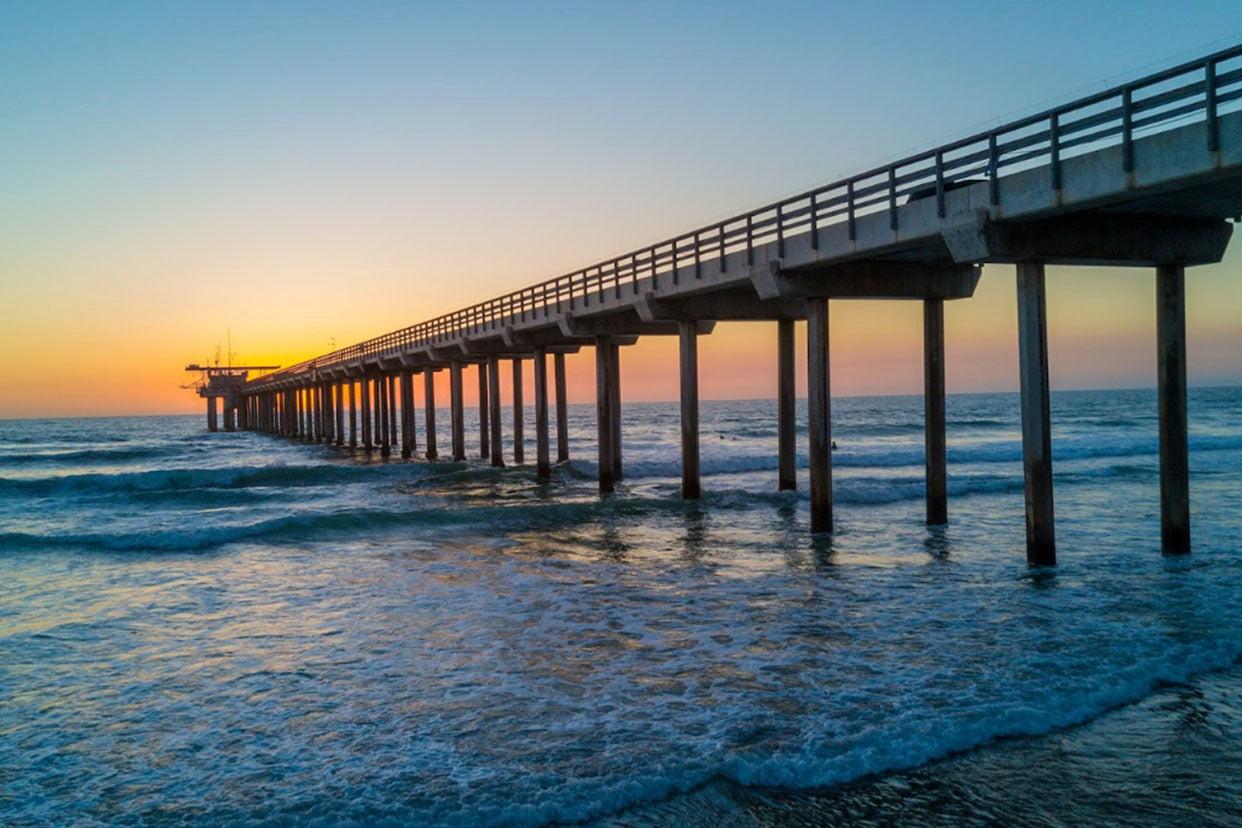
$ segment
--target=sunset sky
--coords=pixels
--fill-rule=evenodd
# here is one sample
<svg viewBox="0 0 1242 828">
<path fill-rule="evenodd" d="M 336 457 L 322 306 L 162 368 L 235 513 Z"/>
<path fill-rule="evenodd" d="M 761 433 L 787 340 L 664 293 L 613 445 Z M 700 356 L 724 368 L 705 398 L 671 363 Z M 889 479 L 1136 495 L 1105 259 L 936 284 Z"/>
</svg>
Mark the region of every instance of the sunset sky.
<svg viewBox="0 0 1242 828">
<path fill-rule="evenodd" d="M 210 360 L 229 329 L 240 361 L 289 363 L 508 291 L 1033 109 L 1088 92 L 1242 37 L 1242 2 L 1115 2 L 767 3 L 94 3 L 6 2 L 0 5 L 0 417 L 197 412 L 202 402 L 181 387 L 186 362 Z M 1154 385 L 1154 275 L 1149 271 L 1051 268 L 1048 285 L 1052 384 L 1056 389 Z M 831 306 L 833 394 L 916 393 L 921 389 L 921 309 L 917 303 L 836 302 Z M 949 391 L 1012 390 L 1018 386 L 1013 268 L 987 267 L 976 296 L 947 310 Z M 1242 383 L 1242 242 L 1235 242 L 1225 262 L 1188 275 L 1189 374 L 1194 385 Z M 703 397 L 742 398 L 774 395 L 775 324 L 723 324 L 700 344 Z M 623 353 L 623 394 L 626 400 L 672 399 L 676 394 L 675 340 L 649 340 Z M 592 362 L 571 357 L 571 402 L 591 400 Z"/>
</svg>

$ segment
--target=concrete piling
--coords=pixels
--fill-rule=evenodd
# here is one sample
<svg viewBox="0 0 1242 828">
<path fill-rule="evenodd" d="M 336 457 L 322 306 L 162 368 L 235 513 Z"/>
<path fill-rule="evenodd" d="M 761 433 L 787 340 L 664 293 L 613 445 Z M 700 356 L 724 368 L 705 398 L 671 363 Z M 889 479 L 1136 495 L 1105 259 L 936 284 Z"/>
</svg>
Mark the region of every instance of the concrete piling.
<svg viewBox="0 0 1242 828">
<path fill-rule="evenodd" d="M 699 418 L 698 359 L 697 343 L 698 339 L 697 323 L 684 321 L 679 324 L 680 367 L 681 458 L 682 462 L 682 497 L 688 499 L 698 499 L 700 495 Z"/>
<path fill-rule="evenodd" d="M 796 426 L 794 321 L 790 319 L 778 320 L 778 490 L 796 490 Z"/>
<path fill-rule="evenodd" d="M 478 378 L 478 392 L 480 451 L 480 458 L 488 459 L 490 451 L 488 373 L 489 369 L 487 362 L 479 362 L 477 366 Z"/>
<path fill-rule="evenodd" d="M 429 460 L 435 460 L 438 456 L 437 448 L 436 421 L 435 387 L 434 383 L 435 369 L 430 366 L 424 369 L 424 401 L 425 423 L 425 457 Z"/>
<path fill-rule="evenodd" d="M 1054 524 L 1049 381 L 1046 318 L 1045 275 L 1043 262 L 1024 261 L 1017 264 L 1019 359 L 1027 547 L 1028 564 L 1039 566 L 1055 565 L 1056 561 Z"/>
<path fill-rule="evenodd" d="M 401 395 L 401 456 L 405 459 L 411 459 L 415 448 L 414 439 L 414 426 L 415 414 L 413 380 L 413 372 L 407 370 L 402 372 L 400 385 Z"/>
<path fill-rule="evenodd" d="M 1169 555 L 1184 554 L 1190 551 L 1189 479 L 1184 266 L 1171 264 L 1157 267 L 1157 348 L 1161 524 L 1162 552 Z"/>
<path fill-rule="evenodd" d="M 356 383 L 351 379 L 348 384 L 349 406 L 349 443 L 352 449 L 358 445 L 357 434 L 357 406 Z"/>
<path fill-rule="evenodd" d="M 828 300 L 824 299 L 809 299 L 807 303 L 808 381 L 808 400 L 809 466 L 811 509 L 811 531 L 816 533 L 833 531 L 832 463 L 831 452 L 829 328 Z"/>
<path fill-rule="evenodd" d="M 595 337 L 597 414 L 597 438 L 599 489 L 602 494 L 612 493 L 615 488 L 615 470 L 613 454 L 615 444 L 613 434 L 613 407 L 612 398 L 614 383 L 611 376 L 614 364 L 612 359 L 610 338 L 606 335 Z"/>
<path fill-rule="evenodd" d="M 513 459 L 516 464 L 524 463 L 524 411 L 523 388 L 522 359 L 514 357 L 511 361 L 513 396 L 512 404 L 513 410 Z"/>
<path fill-rule="evenodd" d="M 565 364 L 564 353 L 556 352 L 553 357 L 554 363 L 556 405 L 557 419 L 557 463 L 567 462 L 569 457 Z"/>
<path fill-rule="evenodd" d="M 944 304 L 942 299 L 924 299 L 924 377 L 926 521 L 930 525 L 940 525 L 947 522 L 947 477 L 944 336 Z"/>
<path fill-rule="evenodd" d="M 615 339 L 611 339 L 609 347 L 609 356 L 611 364 L 609 374 L 611 385 L 609 397 L 612 422 L 611 426 L 613 474 L 614 483 L 623 480 L 622 445 L 621 401 L 620 364 L 620 347 Z"/>
<path fill-rule="evenodd" d="M 505 465 L 503 456 L 500 389 L 499 382 L 499 361 L 496 356 L 492 355 L 487 358 L 488 394 L 487 392 L 489 434 L 490 438 L 490 459 L 492 467 L 501 467 Z"/>
<path fill-rule="evenodd" d="M 373 450 L 372 429 L 373 425 L 372 418 L 372 393 L 371 380 L 364 375 L 360 380 L 361 410 L 360 415 L 362 431 L 363 448 L 367 451 Z"/>
<path fill-rule="evenodd" d="M 450 415 L 452 458 L 456 463 L 466 460 L 464 425 L 464 410 L 462 364 L 455 361 L 450 364 Z"/>
<path fill-rule="evenodd" d="M 547 357 L 546 348 L 540 347 L 535 349 L 534 360 L 535 411 L 537 473 L 539 477 L 546 478 L 551 476 L 549 441 L 549 422 L 547 376 Z"/>
</svg>

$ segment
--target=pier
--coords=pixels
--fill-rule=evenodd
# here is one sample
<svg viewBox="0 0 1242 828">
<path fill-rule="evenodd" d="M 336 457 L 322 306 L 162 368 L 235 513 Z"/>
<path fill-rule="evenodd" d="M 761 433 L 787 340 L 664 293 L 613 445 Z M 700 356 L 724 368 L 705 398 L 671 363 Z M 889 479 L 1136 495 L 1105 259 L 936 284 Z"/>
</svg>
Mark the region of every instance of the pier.
<svg viewBox="0 0 1242 828">
<path fill-rule="evenodd" d="M 568 457 L 564 356 L 593 349 L 595 363 L 598 481 L 600 494 L 612 493 L 623 476 L 620 368 L 625 348 L 648 335 L 679 339 L 682 497 L 700 498 L 698 338 L 731 321 L 772 321 L 778 413 L 778 489 L 795 489 L 794 325 L 807 325 L 810 531 L 833 531 L 829 326 L 833 299 L 917 301 L 923 306 L 927 524 L 947 522 L 944 302 L 970 300 L 985 265 L 1015 265 L 1027 561 L 1039 567 L 1056 563 L 1045 269 L 1047 265 L 1146 267 L 1155 275 L 1162 550 L 1171 555 L 1190 551 L 1186 378 L 1185 284 L 1187 268 L 1221 261 L 1242 208 L 1242 49 L 1239 45 L 990 129 L 476 304 L 252 379 L 229 380 L 238 428 L 410 457 L 417 451 L 416 389 L 422 375 L 423 458 L 434 462 L 438 452 L 434 373 L 450 371 L 449 444 L 453 461 L 468 459 L 462 388 L 469 372 L 476 372 L 480 396 L 478 457 L 498 466 L 524 463 L 522 363 L 534 365 L 536 470 L 543 478 Z M 503 362 L 512 367 L 514 456 L 504 457 L 500 375 Z M 207 423 L 215 429 L 215 402 L 210 396 Z"/>
</svg>

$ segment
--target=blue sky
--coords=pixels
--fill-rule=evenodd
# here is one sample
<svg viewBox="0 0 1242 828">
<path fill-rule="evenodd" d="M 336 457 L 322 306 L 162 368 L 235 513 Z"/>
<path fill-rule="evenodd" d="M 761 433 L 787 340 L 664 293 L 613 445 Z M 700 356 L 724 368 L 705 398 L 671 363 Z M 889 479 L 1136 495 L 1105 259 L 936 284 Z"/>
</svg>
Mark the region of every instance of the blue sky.
<svg viewBox="0 0 1242 828">
<path fill-rule="evenodd" d="M 671 3 L 65 3 L 8 1 L 0 5 L 0 325 L 0 351 L 109 348 L 117 362 L 143 353 L 155 337 L 171 351 L 160 383 L 171 383 L 176 362 L 205 357 L 228 325 L 248 355 L 292 360 L 486 298 L 1057 100 L 1079 95 L 1227 39 L 1242 40 L 1242 2 Z M 37 393 L 34 375 L 0 357 L 0 379 Z M 1220 306 L 1237 296 L 1225 285 L 1207 299 Z M 383 301 L 350 303 L 359 288 L 382 297 Z M 984 372 L 978 386 L 1010 384 Z M 95 375 L 120 369 L 100 363 Z"/>
</svg>

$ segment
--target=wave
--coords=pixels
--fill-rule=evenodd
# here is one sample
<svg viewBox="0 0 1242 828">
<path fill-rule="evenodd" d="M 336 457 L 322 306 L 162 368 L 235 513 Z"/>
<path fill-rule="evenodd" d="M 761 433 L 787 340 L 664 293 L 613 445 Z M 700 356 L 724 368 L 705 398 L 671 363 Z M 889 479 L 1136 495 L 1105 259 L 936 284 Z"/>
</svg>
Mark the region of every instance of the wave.
<svg viewBox="0 0 1242 828">
<path fill-rule="evenodd" d="M 86 473 L 34 479 L 0 478 L 0 494 L 7 492 L 42 495 L 58 494 L 169 491 L 200 488 L 299 487 L 345 483 L 387 477 L 408 479 L 425 473 L 423 465 L 411 463 L 396 463 L 389 465 L 322 464 L 318 465 L 275 465 L 232 467 L 213 469 L 177 469 L 114 473 Z"/>
<path fill-rule="evenodd" d="M 0 465 L 112 462 L 175 456 L 183 456 L 188 452 L 201 453 L 207 451 L 205 447 L 190 449 L 168 446 L 132 446 L 130 447 L 82 449 L 38 453 L 10 454 L 0 453 Z"/>
<path fill-rule="evenodd" d="M 681 511 L 690 505 L 679 499 L 648 500 L 635 498 L 550 501 L 533 506 L 529 503 L 447 508 L 436 498 L 405 508 L 358 508 L 327 512 L 301 512 L 247 522 L 211 526 L 163 528 L 136 531 L 39 533 L 23 532 L 0 532 L 0 546 L 50 547 L 83 546 L 119 551 L 184 551 L 201 550 L 243 541 L 293 542 L 311 540 L 330 540 L 343 536 L 353 538 L 361 531 L 413 526 L 424 528 L 463 526 L 488 533 L 573 528 L 602 515 L 622 517 Z"/>
</svg>

